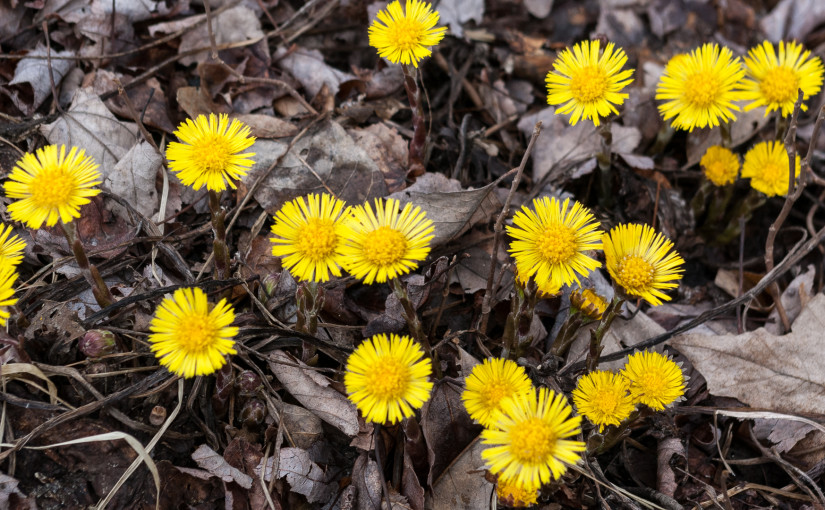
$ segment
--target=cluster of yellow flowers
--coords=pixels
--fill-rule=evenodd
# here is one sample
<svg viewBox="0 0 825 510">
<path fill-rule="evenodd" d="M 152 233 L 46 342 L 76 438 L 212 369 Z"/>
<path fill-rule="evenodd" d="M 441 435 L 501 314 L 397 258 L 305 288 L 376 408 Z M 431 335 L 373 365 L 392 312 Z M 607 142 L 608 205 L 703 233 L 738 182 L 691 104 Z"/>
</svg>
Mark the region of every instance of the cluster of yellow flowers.
<svg viewBox="0 0 825 510">
<path fill-rule="evenodd" d="M 566 198 L 563 202 L 555 198 L 542 197 L 533 200 L 532 207 L 523 206 L 514 216 L 513 225 L 506 228 L 513 239 L 509 251 L 513 255 L 518 273 L 523 278 L 533 277 L 540 291 L 557 294 L 563 285 L 580 284 L 579 276 L 585 276 L 602 265 L 586 253 L 593 250 L 603 250 L 607 269 L 614 281 L 627 295 L 642 298 L 654 306 L 671 299 L 661 291 L 678 287 L 675 281 L 681 278 L 683 259 L 674 251 L 672 242 L 646 225 L 634 224 L 622 224 L 615 227 L 608 233 L 602 232 L 592 213 L 578 202 Z"/>
<path fill-rule="evenodd" d="M 746 153 L 744 162 L 741 166 L 741 178 L 750 178 L 751 187 L 769 197 L 786 195 L 789 190 L 789 156 L 783 141 L 764 141 L 756 144 Z M 729 149 L 721 146 L 710 146 L 700 160 L 700 165 L 707 179 L 717 186 L 725 186 L 733 183 L 739 175 L 740 163 L 738 156 Z M 798 153 L 795 157 L 795 177 L 798 177 L 801 171 L 800 158 Z"/>
<path fill-rule="evenodd" d="M 422 209 L 409 203 L 402 208 L 396 199 L 376 199 L 373 208 L 369 203 L 349 208 L 340 200 L 327 193 L 298 198 L 287 203 L 274 215 L 275 223 L 272 228 L 273 255 L 282 257 L 283 263 L 295 277 L 301 280 L 322 282 L 328 280 L 330 275 L 341 276 L 341 267 L 368 284 L 385 282 L 411 271 L 429 254 L 434 227 Z"/>
<path fill-rule="evenodd" d="M 589 419 L 602 432 L 606 426 L 612 425 L 617 426 L 629 417 L 639 404 L 644 405 L 656 411 L 663 410 L 684 395 L 686 379 L 679 365 L 666 355 L 645 351 L 633 354 L 629 357 L 624 369 L 618 373 L 607 371 L 595 371 L 580 377 L 577 387 L 572 393 L 572 398 L 578 412 Z"/>
</svg>

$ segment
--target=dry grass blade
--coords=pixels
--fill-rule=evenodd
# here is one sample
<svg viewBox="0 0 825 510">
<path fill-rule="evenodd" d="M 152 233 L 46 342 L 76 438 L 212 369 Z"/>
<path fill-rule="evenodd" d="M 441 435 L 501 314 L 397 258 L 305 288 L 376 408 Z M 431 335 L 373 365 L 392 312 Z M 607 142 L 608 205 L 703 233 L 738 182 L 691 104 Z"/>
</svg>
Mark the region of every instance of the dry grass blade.
<svg viewBox="0 0 825 510">
<path fill-rule="evenodd" d="M 20 363 L 10 363 L 0 367 L 0 376 L 3 380 L 4 384 L 9 380 L 17 379 L 49 395 L 50 401 L 53 404 L 59 403 L 69 409 L 75 408 L 63 400 L 57 394 L 57 387 L 41 370 L 32 364 Z M 42 380 L 46 383 L 48 389 L 46 389 L 27 378 L 26 375 L 34 376 Z"/>
</svg>

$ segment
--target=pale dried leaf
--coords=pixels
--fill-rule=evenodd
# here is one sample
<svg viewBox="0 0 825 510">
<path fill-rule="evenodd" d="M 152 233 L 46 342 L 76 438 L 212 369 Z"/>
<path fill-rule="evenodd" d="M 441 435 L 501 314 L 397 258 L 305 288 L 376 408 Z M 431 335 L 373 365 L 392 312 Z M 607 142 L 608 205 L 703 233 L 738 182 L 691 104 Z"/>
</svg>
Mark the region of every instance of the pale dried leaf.
<svg viewBox="0 0 825 510">
<path fill-rule="evenodd" d="M 118 195 L 127 201 L 139 212 L 148 218 L 153 215 L 158 206 L 158 196 L 155 186 L 155 182 L 158 170 L 161 168 L 163 159 L 156 149 L 141 139 L 110 171 L 105 174 L 103 186 L 107 188 L 114 194 Z"/>
<path fill-rule="evenodd" d="M 320 51 L 313 49 L 298 48 L 293 50 L 282 46 L 277 50 L 273 59 L 280 68 L 290 73 L 304 88 L 310 96 L 315 97 L 325 84 L 331 95 L 337 94 L 341 83 L 356 78 L 351 74 L 340 71 L 326 64 Z"/>
<path fill-rule="evenodd" d="M 450 467 L 433 483 L 432 492 L 427 494 L 425 507 L 431 509 L 449 508 L 455 510 L 465 509 L 470 510 L 489 508 L 493 497 L 494 487 L 483 475 L 486 466 L 480 455 L 485 448 L 480 440 L 476 439 L 458 456 Z"/>
<path fill-rule="evenodd" d="M 14 508 L 21 509 L 36 509 L 37 505 L 33 498 L 31 501 L 18 487 L 20 481 L 0 472 L 0 508 L 12 508 L 10 499 L 13 494 L 15 497 L 15 504 Z"/>
<path fill-rule="evenodd" d="M 336 490 L 336 484 L 325 482 L 324 471 L 311 460 L 309 454 L 302 448 L 281 448 L 279 456 L 279 463 L 278 478 L 286 478 L 293 492 L 304 495 L 309 503 L 330 501 Z"/>
<path fill-rule="evenodd" d="M 24 2 L 20 2 L 15 6 L 13 1 L 10 6 L 8 2 L 0 2 L 0 39 L 5 40 L 14 36 L 22 25 L 25 18 L 27 9 Z"/>
<path fill-rule="evenodd" d="M 542 121 L 542 131 L 531 156 L 533 163 L 533 180 L 547 179 L 551 184 L 565 179 L 566 172 L 577 164 L 592 159 L 601 149 L 601 138 L 592 122 L 582 120 L 574 126 L 570 126 L 566 115 L 555 115 L 555 108 L 549 107 L 534 114 L 524 116 L 518 124 L 520 130 L 529 137 L 537 121 Z M 613 142 L 611 148 L 612 152 L 617 153 L 631 154 L 641 140 L 641 134 L 636 127 L 626 127 L 614 124 L 612 128 Z"/>
<path fill-rule="evenodd" d="M 364 128 L 355 128 L 347 130 L 357 145 L 363 148 L 366 152 L 376 163 L 384 176 L 385 182 L 389 190 L 393 192 L 402 189 L 406 186 L 406 176 L 409 163 L 408 154 L 409 156 L 408 143 L 395 128 L 388 127 L 385 123 L 376 123 Z"/>
<path fill-rule="evenodd" d="M 793 40 L 802 41 L 819 25 L 825 20 L 825 3 L 820 0 L 781 0 L 771 13 L 764 17 L 760 23 L 762 29 L 770 41 L 777 43 L 782 40 Z"/>
<path fill-rule="evenodd" d="M 528 12 L 539 19 L 543 19 L 547 17 L 551 11 L 553 6 L 553 0 L 524 0 L 524 5 Z"/>
<path fill-rule="evenodd" d="M 93 0 L 91 6 L 92 12 L 105 14 L 111 16 L 113 11 L 126 17 L 129 22 L 136 22 L 150 19 L 153 15 L 157 14 L 158 2 L 150 0 L 117 0 L 116 4 L 110 0 Z"/>
<path fill-rule="evenodd" d="M 242 5 L 238 5 L 212 17 L 212 27 L 216 45 L 261 39 L 264 35 L 259 19 L 254 11 Z M 208 47 L 210 43 L 207 25 L 204 23 L 182 36 L 178 54 L 182 54 L 190 50 L 201 47 Z M 180 62 L 185 66 L 208 59 L 209 51 L 204 51 L 196 54 L 181 58 Z"/>
<path fill-rule="evenodd" d="M 484 0 L 441 0 L 438 4 L 438 11 L 440 15 L 439 25 L 449 25 L 450 32 L 457 37 L 461 37 L 463 33 L 462 25 L 472 20 L 477 24 L 482 23 L 485 10 Z"/>
<path fill-rule="evenodd" d="M 242 487 L 246 489 L 251 489 L 253 482 L 252 477 L 244 473 L 232 466 L 220 455 L 213 450 L 208 445 L 203 444 L 192 453 L 191 458 L 203 469 L 227 482 L 235 482 Z"/>
<path fill-rule="evenodd" d="M 49 62 L 47 58 L 47 49 L 42 43 L 38 43 L 37 47 L 24 58 L 18 62 L 13 78 L 9 83 L 12 101 L 17 108 L 28 117 L 51 95 L 51 82 L 49 78 Z M 55 86 L 58 91 L 61 82 L 68 72 L 75 67 L 75 61 L 67 59 L 53 59 L 51 63 L 52 75 Z M 56 52 L 52 49 L 51 56 L 69 57 L 76 56 L 73 51 L 67 50 Z"/>
<path fill-rule="evenodd" d="M 440 173 L 424 173 L 414 184 L 402 191 L 394 193 L 389 197 L 398 199 L 402 204 L 410 202 L 422 208 L 433 222 L 435 227 L 433 246 L 441 245 L 455 238 L 476 224 L 487 221 L 494 215 L 499 213 L 502 206 L 493 190 L 495 189 L 495 183 L 476 189 L 462 190 L 458 181 L 448 178 Z"/>
<path fill-rule="evenodd" d="M 291 123 L 269 115 L 255 114 L 239 114 L 230 116 L 240 121 L 250 127 L 251 135 L 257 138 L 281 138 L 293 136 L 298 132 L 298 127 Z"/>
<path fill-rule="evenodd" d="M 331 192 L 349 204 L 360 204 L 369 199 L 386 195 L 386 185 L 380 169 L 364 150 L 358 146 L 340 125 L 333 121 L 323 122 L 299 140 L 256 190 L 254 197 L 263 208 L 273 214 L 288 200 L 311 193 Z M 288 144 L 276 141 L 264 141 L 276 151 L 274 155 L 253 147 L 257 154 L 255 163 L 246 182 L 254 182 L 260 172 L 266 171 L 277 157 L 283 154 Z"/>
<path fill-rule="evenodd" d="M 787 317 L 791 323 L 798 317 L 804 307 L 814 294 L 814 280 L 816 275 L 816 271 L 814 265 L 809 265 L 806 272 L 799 275 L 794 279 L 782 293 L 781 298 Z M 780 330 L 781 321 L 778 310 L 774 308 L 768 316 L 768 321 L 765 325 L 765 329 L 772 334 L 779 334 Z"/>
<path fill-rule="evenodd" d="M 116 165 L 138 141 L 138 131 L 135 124 L 118 120 L 89 88 L 82 88 L 77 90 L 70 109 L 53 123 L 41 126 L 41 132 L 51 144 L 75 146 L 85 149 L 87 155 L 91 156 L 99 166 L 98 170 L 104 174 Z"/>
<path fill-rule="evenodd" d="M 684 334 L 676 337 L 669 342 L 689 359 L 696 369 L 706 378 L 709 392 L 717 396 L 733 397 L 753 407 L 791 413 L 825 414 L 825 373 L 822 369 L 825 358 L 821 345 L 822 332 L 825 328 L 825 295 L 817 294 L 794 322 L 792 332 L 783 336 L 772 335 L 763 328 L 737 335 L 724 335 L 710 336 L 695 334 Z"/>
<path fill-rule="evenodd" d="M 269 368 L 285 388 L 291 394 L 305 407 L 324 421 L 352 437 L 359 433 L 357 408 L 343 395 L 330 387 L 319 384 L 315 377 L 319 376 L 308 367 L 299 361 L 289 357 L 283 351 L 277 350 L 270 355 Z M 301 365 L 299 368 L 293 365 Z"/>
<path fill-rule="evenodd" d="M 292 440 L 297 447 L 307 449 L 322 437 L 323 432 L 321 420 L 314 414 L 308 410 L 302 407 L 284 403 L 280 410 L 280 414 L 285 432 Z"/>
<path fill-rule="evenodd" d="M 352 475 L 353 485 L 358 489 L 357 494 L 357 503 L 356 508 L 359 510 L 373 510 L 379 506 L 383 496 L 381 480 L 378 466 L 375 460 L 371 459 L 366 453 L 362 453 L 356 461 L 353 467 Z"/>
</svg>

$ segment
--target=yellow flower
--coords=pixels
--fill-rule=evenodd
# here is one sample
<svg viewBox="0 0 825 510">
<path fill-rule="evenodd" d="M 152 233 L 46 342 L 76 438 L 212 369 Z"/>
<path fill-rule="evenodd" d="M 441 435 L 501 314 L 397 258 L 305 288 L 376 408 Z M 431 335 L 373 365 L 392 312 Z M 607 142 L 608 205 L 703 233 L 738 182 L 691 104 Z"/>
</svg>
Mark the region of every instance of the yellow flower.
<svg viewBox="0 0 825 510">
<path fill-rule="evenodd" d="M 545 388 L 535 389 L 512 398 L 506 399 L 502 402 L 495 429 L 484 429 L 481 435 L 483 442 L 490 446 L 482 452 L 482 457 L 488 464 L 492 472 L 499 475 L 499 479 L 519 484 L 526 490 L 538 489 L 541 485 L 564 474 L 567 468 L 566 464 L 575 464 L 586 446 L 583 442 L 565 439 L 580 433 L 581 416 L 571 416 L 572 408 L 563 396 Z"/>
<path fill-rule="evenodd" d="M 578 310 L 587 317 L 593 320 L 600 320 L 608 305 L 606 300 L 589 289 L 582 290 L 576 289 L 570 293 L 570 300 L 571 306 Z"/>
<path fill-rule="evenodd" d="M 428 380 L 432 370 L 431 360 L 425 357 L 421 347 L 410 338 L 405 336 L 379 334 L 361 343 L 349 357 L 347 361 L 344 383 L 349 398 L 357 407 L 367 421 L 385 424 L 392 424 L 410 416 L 429 399 L 433 384 Z"/>
<path fill-rule="evenodd" d="M 785 196 L 789 189 L 789 174 L 790 168 L 788 154 L 783 143 L 777 141 L 759 142 L 746 153 L 742 169 L 742 178 L 751 178 L 751 186 L 755 189 L 770 197 L 775 196 Z M 801 169 L 799 156 L 796 154 L 795 165 L 795 177 L 799 176 Z"/>
<path fill-rule="evenodd" d="M 496 413 L 501 409 L 500 404 L 505 399 L 530 391 L 532 385 L 523 368 L 512 361 L 499 358 L 491 358 L 475 366 L 465 381 L 465 388 L 461 397 L 470 416 L 484 427 L 494 429 L 496 421 Z"/>
<path fill-rule="evenodd" d="M 724 186 L 734 182 L 738 174 L 740 166 L 740 162 L 738 156 L 729 149 L 721 146 L 714 145 L 708 148 L 700 160 L 700 164 L 707 179 L 717 186 Z"/>
<path fill-rule="evenodd" d="M 179 125 L 174 133 L 182 143 L 170 141 L 166 153 L 170 170 L 176 173 L 182 183 L 199 191 L 204 185 L 211 191 L 222 191 L 229 187 L 236 189 L 234 181 L 246 175 L 248 170 L 254 163 L 251 158 L 255 153 L 240 153 L 253 145 L 256 137 L 250 136 L 250 128 L 234 118 L 230 123 L 227 114 L 208 114 L 210 116 L 200 115 L 194 120 L 188 119 Z"/>
<path fill-rule="evenodd" d="M 683 396 L 685 388 L 686 379 L 682 372 L 681 367 L 667 356 L 654 352 L 643 351 L 635 353 L 629 357 L 627 363 L 621 373 L 630 383 L 630 392 L 634 403 L 644 404 L 654 410 L 660 411 Z"/>
<path fill-rule="evenodd" d="M 592 213 L 575 200 L 571 206 L 569 198 L 562 202 L 554 198 L 542 197 L 534 200 L 532 204 L 536 211 L 523 206 L 513 217 L 514 226 L 507 226 L 507 232 L 515 239 L 510 245 L 510 252 L 515 259 L 518 272 L 525 278 L 533 276 L 537 282 L 548 282 L 547 287 L 551 289 L 579 281 L 578 275 L 586 276 L 594 269 L 600 267 L 600 263 L 584 254 L 588 251 L 601 249 L 601 230 Z"/>
<path fill-rule="evenodd" d="M 13 287 L 18 277 L 18 274 L 15 267 L 7 263 L 5 264 L 0 264 L 0 326 L 6 326 L 10 314 L 8 307 L 15 305 L 19 300 L 13 297 L 15 292 Z"/>
<path fill-rule="evenodd" d="M 751 48 L 745 60 L 747 76 L 742 85 L 744 98 L 753 101 L 744 108 L 748 111 L 759 106 L 766 106 L 765 116 L 775 110 L 780 110 L 783 117 L 791 115 L 798 96 L 798 89 L 803 91 L 803 101 L 818 93 L 822 85 L 825 70 L 819 57 L 809 58 L 811 52 L 804 49 L 802 45 L 795 42 L 779 42 L 779 52 L 777 57 L 773 44 L 765 40 L 761 45 Z M 806 112 L 807 106 L 802 102 L 801 109 Z"/>
<path fill-rule="evenodd" d="M 166 366 L 170 372 L 186 378 L 210 374 L 220 369 L 226 362 L 225 354 L 236 354 L 233 338 L 238 334 L 238 328 L 230 326 L 234 320 L 234 312 L 232 307 L 224 298 L 212 308 L 207 301 L 207 296 L 200 288 L 183 288 L 175 291 L 172 298 L 165 298 L 158 307 L 149 328 L 152 332 L 149 338 L 151 349 L 159 359 L 161 365 Z"/>
<path fill-rule="evenodd" d="M 445 35 L 446 27 L 434 28 L 439 21 L 439 13 L 431 10 L 431 4 L 417 0 L 407 0 L 403 10 L 400 3 L 396 0 L 389 4 L 386 11 L 378 11 L 377 18 L 369 28 L 369 44 L 378 50 L 379 56 L 386 58 L 394 63 L 411 64 L 417 68 L 419 60 L 431 55 L 430 47 L 437 45 Z"/>
<path fill-rule="evenodd" d="M 740 110 L 733 102 L 743 99 L 742 91 L 736 89 L 745 72 L 738 57 L 734 58 L 731 51 L 714 43 L 709 43 L 686 55 L 677 55 L 667 65 L 658 84 L 655 99 L 667 101 L 659 106 L 659 110 L 665 120 L 673 119 L 672 124 L 674 128 L 692 131 L 696 127 L 711 127 L 736 119 L 732 111 Z"/>
<path fill-rule="evenodd" d="M 623 224 L 615 227 L 603 237 L 604 251 L 607 269 L 616 284 L 622 287 L 628 295 L 640 297 L 655 306 L 672 299 L 661 291 L 678 287 L 674 281 L 681 278 L 684 261 L 676 251 L 671 251 L 673 243 L 661 234 L 657 234 L 650 226 L 637 224 Z"/>
<path fill-rule="evenodd" d="M 353 208 L 351 223 L 352 236 L 342 249 L 344 267 L 350 274 L 370 285 L 374 282 L 381 283 L 407 273 L 418 266 L 419 262 L 424 260 L 430 252 L 430 242 L 433 238 L 434 227 L 432 221 L 426 218 L 426 213 L 408 202 L 399 214 L 399 202 L 394 199 L 376 199 L 374 211 L 368 203 Z"/>
<path fill-rule="evenodd" d="M 8 265 L 15 267 L 23 260 L 23 251 L 26 247 L 26 243 L 16 235 L 10 236 L 13 232 L 11 226 L 0 223 L 0 266 Z"/>
<path fill-rule="evenodd" d="M 581 377 L 578 381 L 577 387 L 572 393 L 572 398 L 578 413 L 585 416 L 595 425 L 599 426 L 599 432 L 603 431 L 606 425 L 618 425 L 629 416 L 636 407 L 629 392 L 629 382 L 621 375 L 606 371 L 595 371 Z"/>
<path fill-rule="evenodd" d="M 329 280 L 331 274 L 335 276 L 341 276 L 340 266 L 343 262 L 342 248 L 344 243 L 351 235 L 350 228 L 345 224 L 350 211 L 345 206 L 344 202 L 328 194 L 324 193 L 320 195 L 312 194 L 304 198 L 299 198 L 287 203 L 276 213 L 272 232 L 276 237 L 271 238 L 273 256 L 283 257 L 283 263 L 297 279 L 323 282 Z"/>
<path fill-rule="evenodd" d="M 510 480 L 498 479 L 496 486 L 496 492 L 498 499 L 500 505 L 513 508 L 525 508 L 537 504 L 538 491 L 535 489 L 526 489 L 517 482 Z"/>
<path fill-rule="evenodd" d="M 79 210 L 81 206 L 90 202 L 89 198 L 98 195 L 101 190 L 93 188 L 101 183 L 101 176 L 92 158 L 86 155 L 84 150 L 73 146 L 67 155 L 65 146 L 50 145 L 37 150 L 35 154 L 26 154 L 17 163 L 4 185 L 6 196 L 17 200 L 7 207 L 12 219 L 21 222 L 34 229 L 40 228 L 44 222 L 50 227 L 61 221 L 66 224 L 81 216 Z"/>
<path fill-rule="evenodd" d="M 608 43 L 600 56 L 600 40 L 582 42 L 562 51 L 553 64 L 554 70 L 547 73 L 546 80 L 548 93 L 547 102 L 551 105 L 564 105 L 556 109 L 556 114 L 567 114 L 573 112 L 569 122 L 574 125 L 581 119 L 592 119 L 594 125 L 599 126 L 601 117 L 618 112 L 614 105 L 622 105 L 628 94 L 619 92 L 633 81 L 631 77 L 634 71 L 630 69 L 621 71 L 628 58 L 622 48 L 615 48 L 613 43 Z"/>
</svg>

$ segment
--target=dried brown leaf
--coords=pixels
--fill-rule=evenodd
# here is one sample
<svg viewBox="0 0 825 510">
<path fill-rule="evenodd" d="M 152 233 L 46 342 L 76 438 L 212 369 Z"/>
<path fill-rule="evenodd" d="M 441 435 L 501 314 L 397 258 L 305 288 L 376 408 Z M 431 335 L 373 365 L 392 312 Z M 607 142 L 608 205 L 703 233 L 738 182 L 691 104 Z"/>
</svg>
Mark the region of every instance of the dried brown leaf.
<svg viewBox="0 0 825 510">
<path fill-rule="evenodd" d="M 18 62 L 13 78 L 9 83 L 12 101 L 17 108 L 28 117 L 51 95 L 51 82 L 49 78 L 49 62 L 47 58 L 47 49 L 42 43 L 38 43 L 37 47 L 24 58 Z M 53 59 L 51 65 L 53 81 L 58 90 L 63 79 L 70 70 L 75 67 L 75 61 L 68 59 Z M 76 56 L 73 51 L 67 50 L 58 52 L 52 50 L 51 56 L 68 57 Z"/>
<path fill-rule="evenodd" d="M 242 5 L 237 5 L 212 17 L 212 28 L 216 45 L 259 39 L 264 36 L 259 18 L 254 11 Z M 178 51 L 179 55 L 195 48 L 211 46 L 207 25 L 203 23 L 182 36 Z M 184 65 L 188 65 L 206 60 L 209 55 L 208 50 L 196 54 L 181 58 L 180 62 Z M 169 26 L 164 29 L 169 30 Z"/>
<path fill-rule="evenodd" d="M 227 482 L 235 482 L 242 487 L 246 489 L 251 489 L 253 482 L 252 477 L 233 467 L 220 455 L 208 446 L 206 444 L 201 445 L 192 453 L 191 458 L 203 469 Z"/>
<path fill-rule="evenodd" d="M 305 496 L 309 503 L 330 501 L 336 490 L 336 484 L 325 481 L 324 470 L 311 460 L 309 455 L 305 450 L 298 448 L 282 448 L 280 452 L 278 478 L 286 478 L 292 491 Z"/>
<path fill-rule="evenodd" d="M 462 451 L 449 468 L 432 486 L 432 494 L 427 495 L 427 507 L 435 509 L 446 508 L 457 510 L 473 510 L 490 507 L 495 486 L 484 477 L 485 464 L 481 457 L 481 453 L 485 448 L 480 439 L 476 439 Z"/>
<path fill-rule="evenodd" d="M 141 139 L 106 175 L 102 184 L 113 193 L 123 198 L 139 212 L 147 217 L 151 217 L 155 212 L 158 206 L 158 195 L 155 185 L 157 172 L 161 169 L 163 158 L 153 147 Z"/>
</svg>

